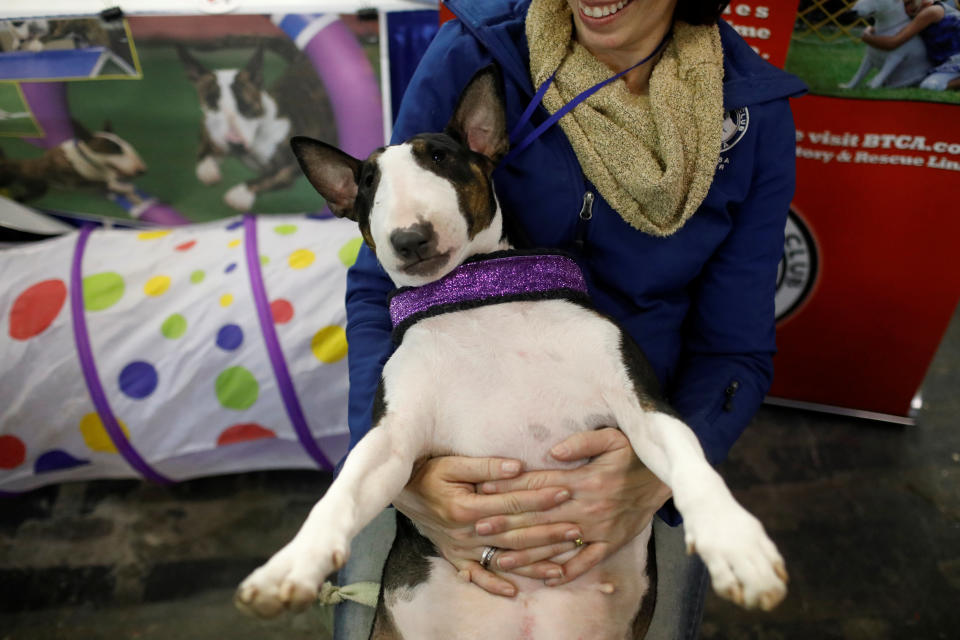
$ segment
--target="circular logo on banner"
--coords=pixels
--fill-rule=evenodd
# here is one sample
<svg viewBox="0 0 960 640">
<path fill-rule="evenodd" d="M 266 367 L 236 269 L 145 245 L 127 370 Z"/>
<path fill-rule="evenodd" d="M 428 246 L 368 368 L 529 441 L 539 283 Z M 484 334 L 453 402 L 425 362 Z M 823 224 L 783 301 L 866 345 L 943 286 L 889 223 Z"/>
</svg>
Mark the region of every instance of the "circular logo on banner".
<svg viewBox="0 0 960 640">
<path fill-rule="evenodd" d="M 783 254 L 778 267 L 777 284 L 775 298 L 775 315 L 777 322 L 782 320 L 798 310 L 810 295 L 818 275 L 818 251 L 813 236 L 805 222 L 792 208 L 789 213 L 785 229 Z"/>
<path fill-rule="evenodd" d="M 726 152 L 740 141 L 747 130 L 749 125 L 749 111 L 747 107 L 743 107 L 730 111 L 725 111 L 722 129 L 721 153 Z"/>
</svg>

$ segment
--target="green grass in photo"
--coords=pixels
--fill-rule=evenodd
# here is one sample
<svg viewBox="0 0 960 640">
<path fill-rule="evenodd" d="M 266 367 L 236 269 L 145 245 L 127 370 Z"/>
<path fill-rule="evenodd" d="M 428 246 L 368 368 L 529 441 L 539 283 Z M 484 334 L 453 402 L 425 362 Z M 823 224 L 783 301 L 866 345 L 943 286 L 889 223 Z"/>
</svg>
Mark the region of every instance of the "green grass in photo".
<svg viewBox="0 0 960 640">
<path fill-rule="evenodd" d="M 877 72 L 871 71 L 858 88 L 844 89 L 838 85 L 849 81 L 855 74 L 861 63 L 866 45 L 845 38 L 831 42 L 821 42 L 814 40 L 799 40 L 795 37 L 791 43 L 786 62 L 785 69 L 804 80 L 813 94 L 836 97 L 879 100 L 899 100 L 937 102 L 960 104 L 960 91 L 937 91 L 915 88 L 882 88 L 872 89 L 866 86 L 867 81 Z"/>
<path fill-rule="evenodd" d="M 223 196 L 232 186 L 254 177 L 255 173 L 236 158 L 228 157 L 221 164 L 222 181 L 209 187 L 200 183 L 195 174 L 202 118 L 197 96 L 172 45 L 138 42 L 137 49 L 143 73 L 143 79 L 126 82 L 88 81 L 68 84 L 69 114 L 91 131 L 101 130 L 108 120 L 114 132 L 132 144 L 147 165 L 147 172 L 135 180 L 136 186 L 197 223 L 232 216 L 238 213 L 223 202 Z M 302 175 L 291 187 L 260 194 L 254 206 L 254 213 L 289 213 L 318 211 L 325 203 Z M 51 189 L 45 196 L 28 204 L 38 208 L 128 218 L 127 212 L 98 192 L 71 192 Z M 243 68 L 253 54 L 253 48 L 233 48 L 192 52 L 208 69 Z M 2 139 L 0 147 L 7 156 L 17 158 L 36 157 L 44 151 L 16 139 Z M 287 62 L 267 49 L 264 60 L 265 85 L 269 87 L 284 70 Z"/>
<path fill-rule="evenodd" d="M 13 82 L 0 82 L 0 136 L 38 136 L 42 133 L 22 95 L 17 84 Z"/>
</svg>

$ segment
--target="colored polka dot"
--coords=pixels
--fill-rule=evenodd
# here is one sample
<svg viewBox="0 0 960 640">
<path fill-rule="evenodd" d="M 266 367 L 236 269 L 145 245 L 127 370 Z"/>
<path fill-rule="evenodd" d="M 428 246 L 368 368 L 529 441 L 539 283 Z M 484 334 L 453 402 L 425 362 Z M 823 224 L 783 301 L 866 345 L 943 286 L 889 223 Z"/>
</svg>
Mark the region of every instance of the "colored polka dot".
<svg viewBox="0 0 960 640">
<path fill-rule="evenodd" d="M 362 245 L 362 238 L 358 237 L 349 241 L 341 247 L 338 252 L 338 256 L 343 265 L 349 268 L 355 263 L 360 249 Z"/>
<path fill-rule="evenodd" d="M 231 263 L 224 269 L 225 273 L 230 273 L 236 269 L 237 265 L 236 263 Z"/>
<path fill-rule="evenodd" d="M 169 276 L 161 275 L 150 278 L 144 287 L 144 293 L 149 296 L 156 297 L 164 294 L 169 288 L 171 283 L 171 279 Z"/>
<path fill-rule="evenodd" d="M 142 361 L 135 361 L 126 365 L 122 370 L 119 376 L 118 383 L 120 390 L 129 397 L 136 399 L 146 398 L 156 389 L 158 381 L 158 373 L 152 364 Z"/>
<path fill-rule="evenodd" d="M 204 280 L 205 276 L 205 272 L 202 270 L 196 270 L 191 273 L 190 278 L 191 283 L 195 284 L 199 284 Z"/>
<path fill-rule="evenodd" d="M 235 248 L 241 245 L 241 240 L 239 239 L 234 239 L 228 243 L 228 247 L 231 248 Z"/>
<path fill-rule="evenodd" d="M 284 224 L 282 225 L 278 225 L 274 227 L 274 232 L 281 236 L 291 235 L 297 231 L 297 226 L 293 224 Z"/>
<path fill-rule="evenodd" d="M 124 294 L 125 286 L 123 278 L 117 272 L 105 272 L 85 277 L 82 281 L 84 305 L 85 309 L 89 311 L 105 310 L 118 302 Z"/>
<path fill-rule="evenodd" d="M 293 252 L 289 257 L 288 262 L 291 268 L 296 269 L 303 269 L 308 267 L 315 261 L 315 254 L 311 251 L 307 249 L 300 249 Z"/>
<path fill-rule="evenodd" d="M 222 406 L 229 409 L 244 410 L 256 403 L 259 391 L 259 385 L 252 373 L 244 367 L 234 366 L 223 371 L 217 378 L 215 382 L 215 389 L 218 400 Z"/>
<path fill-rule="evenodd" d="M 37 283 L 29 287 L 17 296 L 10 310 L 9 323 L 9 334 L 13 339 L 24 340 L 37 336 L 48 328 L 54 321 L 63 307 L 67 296 L 67 288 L 64 282 L 58 279 L 52 279 Z"/>
<path fill-rule="evenodd" d="M 18 438 L 11 435 L 2 435 L 0 438 L 0 469 L 13 469 L 21 465 L 24 461 L 26 457 L 26 445 Z"/>
<path fill-rule="evenodd" d="M 183 336 L 187 328 L 187 322 L 184 316 L 180 314 L 172 314 L 164 321 L 161 327 L 161 332 L 164 337 L 170 339 L 177 339 Z"/>
<path fill-rule="evenodd" d="M 77 458 L 66 452 L 61 450 L 50 450 L 40 455 L 34 463 L 34 473 L 39 474 L 58 471 L 89 464 L 89 461 Z"/>
<path fill-rule="evenodd" d="M 261 254 L 260 259 L 261 266 L 266 266 L 270 261 L 269 257 L 262 255 Z"/>
<path fill-rule="evenodd" d="M 224 350 L 231 351 L 236 349 L 242 344 L 244 336 L 242 329 L 237 325 L 233 324 L 229 324 L 224 326 L 218 331 L 216 341 L 217 346 Z"/>
<path fill-rule="evenodd" d="M 311 349 L 315 357 L 322 362 L 328 364 L 336 362 L 340 360 L 346 356 L 348 348 L 345 331 L 343 327 L 335 326 L 328 326 L 318 331 L 313 337 L 311 341 Z"/>
<path fill-rule="evenodd" d="M 172 232 L 169 230 L 155 230 L 151 231 L 140 232 L 137 236 L 137 240 L 152 240 L 164 237 Z"/>
<path fill-rule="evenodd" d="M 226 228 L 228 231 L 232 231 L 242 226 L 243 226 L 243 220 L 241 219 L 242 220 L 237 220 L 230 223 Z"/>
<path fill-rule="evenodd" d="M 231 426 L 223 431 L 217 438 L 217 446 L 223 446 L 243 442 L 269 438 L 276 438 L 275 432 L 256 423 L 245 423 Z"/>
<path fill-rule="evenodd" d="M 294 315 L 293 305 L 287 299 L 278 299 L 270 303 L 271 312 L 273 319 L 276 324 L 284 324 L 290 321 Z"/>
<path fill-rule="evenodd" d="M 98 414 L 96 413 L 89 413 L 83 417 L 80 423 L 80 430 L 86 444 L 91 450 L 109 453 L 117 453 L 117 449 L 108 434 Z M 129 440 L 129 432 L 126 426 L 123 422 L 118 420 L 118 423 L 125 437 Z"/>
<path fill-rule="evenodd" d="M 229 307 L 233 303 L 234 299 L 233 294 L 223 294 L 219 300 L 219 304 L 223 307 Z"/>
<path fill-rule="evenodd" d="M 192 248 L 197 244 L 197 240 L 191 240 L 186 242 L 185 242 L 178 245 L 174 248 L 178 251 L 186 251 Z"/>
</svg>

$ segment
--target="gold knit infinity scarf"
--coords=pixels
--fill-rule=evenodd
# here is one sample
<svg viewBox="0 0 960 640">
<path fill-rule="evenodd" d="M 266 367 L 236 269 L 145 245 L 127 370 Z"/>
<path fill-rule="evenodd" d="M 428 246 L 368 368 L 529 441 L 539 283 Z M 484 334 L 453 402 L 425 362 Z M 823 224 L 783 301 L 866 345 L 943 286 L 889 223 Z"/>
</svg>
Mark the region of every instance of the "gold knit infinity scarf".
<svg viewBox="0 0 960 640">
<path fill-rule="evenodd" d="M 632 95 L 623 81 L 613 82 L 587 98 L 559 121 L 570 142 L 587 177 L 624 220 L 637 229 L 656 236 L 667 236 L 677 231 L 698 208 L 711 184 L 720 152 L 723 115 L 722 76 L 722 54 L 718 26 L 693 26 L 677 21 L 671 38 L 651 74 L 648 96 Z M 526 20 L 526 32 L 530 48 L 530 68 L 534 87 L 539 87 L 556 70 L 556 75 L 542 101 L 551 115 L 582 92 L 614 73 L 573 39 L 572 16 L 566 0 L 532 0 Z"/>
</svg>

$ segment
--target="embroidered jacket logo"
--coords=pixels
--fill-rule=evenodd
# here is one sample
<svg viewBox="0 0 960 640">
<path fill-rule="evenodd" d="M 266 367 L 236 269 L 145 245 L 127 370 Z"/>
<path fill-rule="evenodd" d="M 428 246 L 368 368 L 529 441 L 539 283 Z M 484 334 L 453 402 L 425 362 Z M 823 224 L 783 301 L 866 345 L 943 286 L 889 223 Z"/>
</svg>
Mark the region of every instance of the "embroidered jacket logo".
<svg viewBox="0 0 960 640">
<path fill-rule="evenodd" d="M 775 297 L 775 319 L 781 321 L 798 310 L 809 296 L 818 277 L 818 251 L 814 238 L 807 225 L 795 211 L 791 210 L 788 215 L 785 231 L 783 253 L 778 267 L 777 282 Z"/>
<path fill-rule="evenodd" d="M 730 111 L 725 111 L 722 128 L 721 147 L 721 153 L 726 152 L 734 146 L 742 139 L 748 128 L 749 124 L 749 111 L 747 107 L 743 107 Z"/>
</svg>

